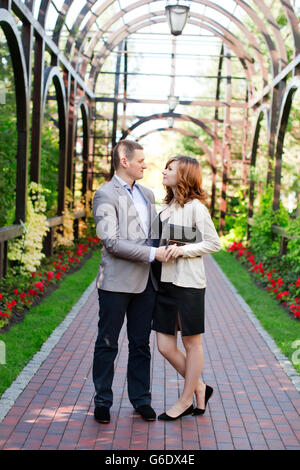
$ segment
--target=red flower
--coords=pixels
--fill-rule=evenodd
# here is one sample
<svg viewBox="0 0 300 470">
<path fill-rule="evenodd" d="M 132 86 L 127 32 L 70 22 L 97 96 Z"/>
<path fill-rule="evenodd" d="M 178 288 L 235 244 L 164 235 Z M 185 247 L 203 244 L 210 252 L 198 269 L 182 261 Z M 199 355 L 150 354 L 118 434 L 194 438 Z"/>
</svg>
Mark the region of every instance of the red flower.
<svg viewBox="0 0 300 470">
<path fill-rule="evenodd" d="M 289 295 L 289 291 L 285 291 L 280 293 L 275 297 L 281 300 L 282 296 L 287 295 Z"/>
<path fill-rule="evenodd" d="M 282 287 L 280 286 L 284 285 L 284 283 L 281 277 L 279 277 L 278 280 L 278 287 Z"/>
<path fill-rule="evenodd" d="M 1 293 L 0 296 L 0 300 L 3 299 L 3 295 Z"/>
<path fill-rule="evenodd" d="M 2 318 L 6 317 L 9 318 L 12 316 L 9 314 L 4 312 L 0 312 L 0 317 L 4 317 Z"/>
<path fill-rule="evenodd" d="M 18 295 L 18 291 L 19 290 L 15 289 L 12 291 L 16 294 L 14 295 Z"/>
<path fill-rule="evenodd" d="M 300 285 L 300 276 L 296 281 L 295 283 L 296 287 L 299 287 Z"/>
<path fill-rule="evenodd" d="M 47 272 L 47 280 L 50 281 L 52 281 L 50 280 L 54 277 L 54 273 L 52 271 L 48 271 L 50 272 Z"/>
<path fill-rule="evenodd" d="M 38 282 L 33 285 L 41 291 L 45 290 L 43 288 L 43 283 L 39 281 L 40 282 Z"/>
<path fill-rule="evenodd" d="M 55 276 L 56 279 L 60 280 L 61 278 L 61 274 L 59 271 Z"/>
</svg>

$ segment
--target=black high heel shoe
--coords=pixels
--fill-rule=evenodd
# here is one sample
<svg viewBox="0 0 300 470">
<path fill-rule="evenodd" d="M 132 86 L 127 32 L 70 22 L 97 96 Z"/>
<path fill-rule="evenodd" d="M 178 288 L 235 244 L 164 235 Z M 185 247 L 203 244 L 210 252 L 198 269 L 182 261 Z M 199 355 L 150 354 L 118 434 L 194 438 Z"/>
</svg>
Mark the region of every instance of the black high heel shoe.
<svg viewBox="0 0 300 470">
<path fill-rule="evenodd" d="M 204 410 L 199 408 L 195 408 L 193 414 L 194 415 L 203 415 L 205 412 L 207 403 L 211 396 L 212 396 L 213 392 L 213 388 L 208 385 L 206 385 L 205 394 L 205 408 Z"/>
<path fill-rule="evenodd" d="M 162 414 L 158 416 L 158 420 L 171 421 L 173 421 L 187 415 L 193 414 L 194 409 L 192 404 L 191 406 L 182 413 L 179 415 L 175 417 L 172 417 L 166 414 L 167 413 L 162 413 Z"/>
</svg>

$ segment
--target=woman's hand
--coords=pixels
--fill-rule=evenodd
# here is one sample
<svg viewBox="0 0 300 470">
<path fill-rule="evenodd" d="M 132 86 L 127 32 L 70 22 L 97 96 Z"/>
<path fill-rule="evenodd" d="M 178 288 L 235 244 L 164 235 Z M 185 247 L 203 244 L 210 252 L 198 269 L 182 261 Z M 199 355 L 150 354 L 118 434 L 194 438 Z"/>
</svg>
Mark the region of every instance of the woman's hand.
<svg viewBox="0 0 300 470">
<path fill-rule="evenodd" d="M 184 252 L 182 247 L 180 247 L 175 244 L 168 247 L 166 251 L 166 261 L 169 261 L 169 259 L 175 259 L 183 255 Z"/>
</svg>

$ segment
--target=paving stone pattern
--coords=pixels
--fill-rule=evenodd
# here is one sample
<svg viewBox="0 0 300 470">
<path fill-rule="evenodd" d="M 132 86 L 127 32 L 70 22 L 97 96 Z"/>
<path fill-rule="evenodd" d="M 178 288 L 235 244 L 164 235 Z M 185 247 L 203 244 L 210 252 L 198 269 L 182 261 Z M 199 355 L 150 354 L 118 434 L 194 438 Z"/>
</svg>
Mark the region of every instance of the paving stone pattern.
<svg viewBox="0 0 300 470">
<path fill-rule="evenodd" d="M 24 449 L 49 450 L 129 449 L 134 450 L 196 450 L 257 449 L 261 450 L 300 449 L 300 411 L 299 377 L 285 357 L 272 350 L 272 341 L 251 315 L 250 309 L 239 297 L 211 257 L 206 255 L 205 262 L 208 284 L 206 295 L 206 331 L 203 336 L 205 360 L 203 380 L 214 388 L 214 394 L 208 405 L 205 415 L 196 417 L 188 416 L 174 422 L 145 422 L 134 411 L 128 399 L 126 378 L 127 356 L 127 338 L 125 324 L 121 332 L 113 387 L 114 393 L 114 403 L 111 409 L 111 423 L 101 424 L 94 421 L 93 386 L 91 372 L 94 344 L 96 338 L 98 318 L 98 304 L 97 293 L 94 283 L 73 312 L 65 327 L 38 364 L 34 360 L 21 379 L 27 381 L 20 390 L 20 380 L 11 386 L 10 397 L 6 395 L 0 401 L 0 418 L 4 416 L 0 425 L 0 450 Z M 158 414 L 167 409 L 176 402 L 183 387 L 183 380 L 163 358 L 157 350 L 154 331 L 151 335 L 152 367 L 152 404 Z"/>
</svg>

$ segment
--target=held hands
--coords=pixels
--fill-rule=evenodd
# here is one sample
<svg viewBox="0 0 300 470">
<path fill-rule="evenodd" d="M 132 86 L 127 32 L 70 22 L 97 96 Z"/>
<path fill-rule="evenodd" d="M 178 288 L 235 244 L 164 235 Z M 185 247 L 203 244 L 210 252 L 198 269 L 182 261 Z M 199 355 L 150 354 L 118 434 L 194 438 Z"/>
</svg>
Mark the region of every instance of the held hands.
<svg viewBox="0 0 300 470">
<path fill-rule="evenodd" d="M 167 247 L 163 246 L 162 246 L 156 249 L 156 253 L 155 258 L 156 259 L 161 262 L 167 262 L 171 259 L 174 260 L 179 257 L 183 255 L 183 251 L 182 247 L 178 247 L 177 245 L 172 245 Z"/>
</svg>

